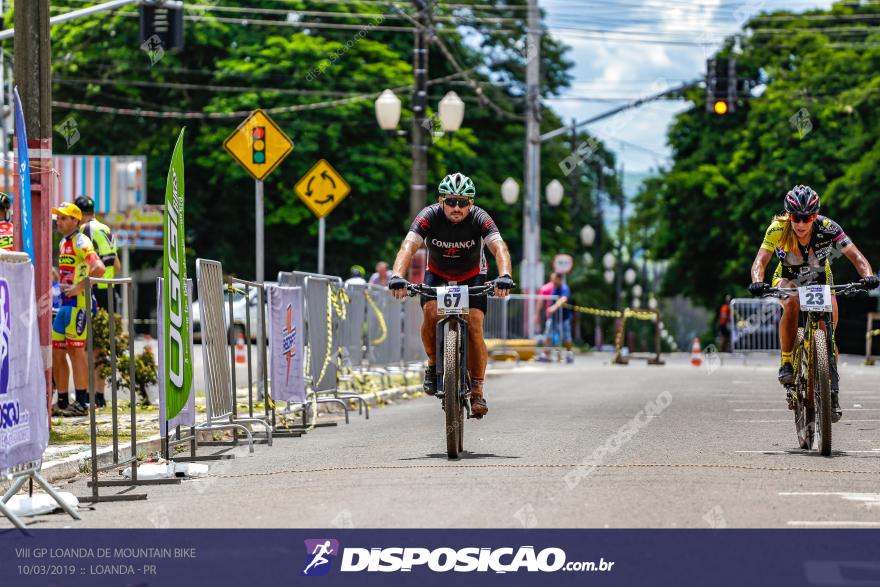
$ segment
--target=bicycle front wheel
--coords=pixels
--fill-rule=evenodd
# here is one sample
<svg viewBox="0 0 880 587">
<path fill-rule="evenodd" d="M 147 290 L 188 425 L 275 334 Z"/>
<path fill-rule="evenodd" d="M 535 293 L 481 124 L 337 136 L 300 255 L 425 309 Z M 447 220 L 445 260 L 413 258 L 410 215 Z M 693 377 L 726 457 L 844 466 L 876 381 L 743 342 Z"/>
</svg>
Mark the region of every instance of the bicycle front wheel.
<svg viewBox="0 0 880 587">
<path fill-rule="evenodd" d="M 447 454 L 449 459 L 457 459 L 461 448 L 461 435 L 463 426 L 462 419 L 462 407 L 460 399 L 460 385 L 461 379 L 459 371 L 459 331 L 450 329 L 446 334 L 444 342 L 443 370 L 443 389 L 444 397 L 443 401 L 445 413 Z"/>
<path fill-rule="evenodd" d="M 813 394 L 815 399 L 817 424 L 816 431 L 819 437 L 818 447 L 822 456 L 830 456 L 832 448 L 832 407 L 830 377 L 829 355 L 825 331 L 817 330 L 814 334 L 814 345 L 813 350 L 815 359 L 813 363 L 814 372 L 813 383 Z"/>
<path fill-rule="evenodd" d="M 795 358 L 794 363 L 796 367 L 795 380 L 795 386 L 793 391 L 795 404 L 795 419 L 797 435 L 800 448 L 807 450 L 812 449 L 814 440 L 815 420 L 815 412 L 814 395 L 809 392 L 808 380 L 807 353 L 803 345 L 804 329 L 799 327 L 795 348 Z"/>
</svg>

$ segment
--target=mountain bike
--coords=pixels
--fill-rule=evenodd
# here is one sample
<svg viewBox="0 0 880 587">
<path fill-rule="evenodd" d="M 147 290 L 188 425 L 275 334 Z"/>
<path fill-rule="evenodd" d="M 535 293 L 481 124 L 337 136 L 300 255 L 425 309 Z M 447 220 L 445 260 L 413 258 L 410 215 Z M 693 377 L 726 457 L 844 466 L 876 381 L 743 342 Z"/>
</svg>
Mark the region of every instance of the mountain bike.
<svg viewBox="0 0 880 587">
<path fill-rule="evenodd" d="M 436 397 L 440 399 L 445 413 L 447 455 L 449 459 L 456 459 L 463 450 L 463 440 L 464 414 L 471 419 L 470 382 L 467 371 L 468 335 L 468 325 L 466 317 L 469 311 L 469 296 L 494 296 L 494 280 L 481 285 L 469 287 L 452 283 L 446 286 L 434 287 L 423 284 L 406 284 L 409 296 L 421 295 L 437 301 L 438 314 L 442 316 L 436 327 L 436 355 L 438 359 L 436 367 Z"/>
<path fill-rule="evenodd" d="M 839 297 L 868 294 L 860 282 L 842 285 L 811 285 L 792 288 L 771 288 L 765 296 L 786 299 L 792 295 L 798 295 L 800 300 L 799 326 L 792 359 L 795 376 L 795 383 L 786 387 L 789 395 L 789 406 L 794 410 L 795 422 L 799 445 L 802 449 L 811 450 L 815 442 L 821 455 L 830 456 L 832 448 L 832 415 L 831 380 L 832 370 L 836 371 L 831 293 Z"/>
</svg>

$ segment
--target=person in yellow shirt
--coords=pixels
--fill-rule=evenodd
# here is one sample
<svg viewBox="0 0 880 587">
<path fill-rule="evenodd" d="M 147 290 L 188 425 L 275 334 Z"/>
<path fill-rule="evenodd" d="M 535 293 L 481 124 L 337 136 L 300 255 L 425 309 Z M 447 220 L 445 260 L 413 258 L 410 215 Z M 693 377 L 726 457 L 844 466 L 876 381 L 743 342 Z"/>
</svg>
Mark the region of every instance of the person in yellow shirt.
<svg viewBox="0 0 880 587">
<path fill-rule="evenodd" d="M 86 324 L 87 312 L 92 310 L 92 301 L 86 299 L 85 277 L 103 277 L 105 270 L 104 264 L 94 250 L 91 240 L 79 231 L 82 213 L 74 203 L 65 202 L 51 211 L 57 217 L 56 227 L 62 238 L 59 244 L 59 270 L 61 294 L 61 306 L 53 322 L 52 333 L 53 355 L 53 375 L 58 394 L 57 404 L 53 408 L 53 415 L 68 416 L 86 415 L 85 405 L 88 401 L 88 360 L 85 347 L 87 335 Z M 71 359 L 76 397 L 74 402 L 70 403 L 68 389 L 69 377 L 67 356 Z M 95 404 L 100 408 L 105 402 L 103 396 L 96 393 Z"/>
</svg>

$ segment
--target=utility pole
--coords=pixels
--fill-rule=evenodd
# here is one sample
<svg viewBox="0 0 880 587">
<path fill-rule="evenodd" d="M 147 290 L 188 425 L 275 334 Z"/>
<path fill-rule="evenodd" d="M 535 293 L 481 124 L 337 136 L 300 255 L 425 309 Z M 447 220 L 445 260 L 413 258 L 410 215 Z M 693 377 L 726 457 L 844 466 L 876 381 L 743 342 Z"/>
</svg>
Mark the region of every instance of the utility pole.
<svg viewBox="0 0 880 587">
<path fill-rule="evenodd" d="M 523 265 L 521 273 L 524 289 L 527 294 L 535 293 L 542 278 L 540 266 L 540 220 L 539 209 L 540 163 L 540 43 L 539 14 L 537 0 L 528 0 L 528 28 L 526 52 L 527 66 L 527 110 L 525 168 L 525 201 L 523 223 Z M 536 320 L 528 315 L 529 333 L 530 339 L 534 334 Z M 533 304 L 527 304 L 530 314 Z"/>
<path fill-rule="evenodd" d="M 412 167 L 411 171 L 410 218 L 414 218 L 427 202 L 427 155 L 428 147 L 426 139 L 429 131 L 425 126 L 427 98 L 428 60 L 428 32 L 430 24 L 430 0 L 412 0 L 417 13 L 416 18 L 419 26 L 416 28 L 413 57 L 414 87 L 412 103 L 413 114 L 412 129 Z"/>
<path fill-rule="evenodd" d="M 623 145 L 621 145 L 621 155 L 618 206 L 619 204 L 618 225 L 618 243 L 616 285 L 615 305 L 615 309 L 619 311 L 623 308 L 623 298 L 622 294 L 623 286 L 624 265 L 623 261 L 624 239 L 625 232 L 624 227 L 625 203 L 626 198 L 624 184 L 624 178 Z"/>
<path fill-rule="evenodd" d="M 52 256 L 51 223 L 50 215 L 52 196 L 51 168 L 52 164 L 51 83 L 50 0 L 29 0 L 16 3 L 14 18 L 14 80 L 18 87 L 29 137 L 15 137 L 15 141 L 27 141 L 31 168 L 32 214 L 35 277 L 40 343 L 46 370 L 47 394 L 51 394 L 51 367 L 50 330 L 51 308 L 50 269 Z M 21 219 L 17 214 L 14 218 L 16 250 L 21 250 Z M 19 179 L 15 175 L 15 195 L 19 197 Z"/>
</svg>

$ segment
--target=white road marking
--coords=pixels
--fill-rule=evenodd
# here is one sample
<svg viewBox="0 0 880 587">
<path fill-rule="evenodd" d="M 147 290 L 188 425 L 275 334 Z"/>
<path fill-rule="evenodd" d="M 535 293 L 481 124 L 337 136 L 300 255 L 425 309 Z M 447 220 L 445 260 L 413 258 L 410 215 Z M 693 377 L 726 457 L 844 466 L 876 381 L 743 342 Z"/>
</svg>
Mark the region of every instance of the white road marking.
<svg viewBox="0 0 880 587">
<path fill-rule="evenodd" d="M 792 421 L 791 419 L 785 419 L 783 420 L 733 420 L 733 422 L 738 423 L 788 423 Z M 844 418 L 843 422 L 847 422 L 851 423 L 856 422 L 880 422 L 880 419 L 848 419 Z"/>
<path fill-rule="evenodd" d="M 788 450 L 737 450 L 736 453 L 757 454 L 790 454 L 794 453 L 809 452 L 803 449 L 792 449 Z M 869 450 L 846 450 L 840 451 L 844 454 L 849 454 L 864 453 L 880 455 L 880 449 L 873 449 Z"/>
<path fill-rule="evenodd" d="M 734 408 L 733 411 L 738 412 L 775 412 L 780 411 L 785 412 L 790 411 L 786 408 Z M 871 411 L 880 412 L 880 408 L 847 408 L 847 410 L 852 411 Z"/>
<path fill-rule="evenodd" d="M 810 526 L 833 527 L 846 526 L 869 527 L 880 527 L 880 522 L 858 521 L 788 521 L 786 525 L 793 526 Z"/>
</svg>

